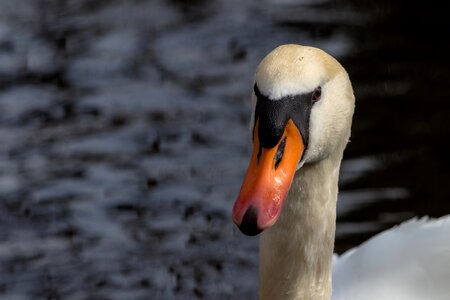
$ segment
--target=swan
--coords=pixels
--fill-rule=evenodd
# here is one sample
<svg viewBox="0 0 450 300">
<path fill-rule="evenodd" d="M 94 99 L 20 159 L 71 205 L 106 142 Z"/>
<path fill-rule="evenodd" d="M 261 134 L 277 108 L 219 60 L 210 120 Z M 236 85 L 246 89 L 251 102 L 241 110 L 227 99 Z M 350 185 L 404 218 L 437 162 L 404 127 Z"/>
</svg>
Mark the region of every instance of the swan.
<svg viewBox="0 0 450 300">
<path fill-rule="evenodd" d="M 337 60 L 322 50 L 312 47 L 291 44 L 280 46 L 268 54 L 257 67 L 252 96 L 252 112 L 250 124 L 250 133 L 253 144 L 253 151 L 243 183 L 232 210 L 232 220 L 245 235 L 260 235 L 259 297 L 265 300 L 291 299 L 400 300 L 432 299 L 437 300 L 450 299 L 450 216 L 434 219 L 414 219 L 377 235 L 357 248 L 350 250 L 339 257 L 333 255 L 336 221 L 336 210 L 339 171 L 343 153 L 350 136 L 355 100 L 349 76 Z"/>
</svg>

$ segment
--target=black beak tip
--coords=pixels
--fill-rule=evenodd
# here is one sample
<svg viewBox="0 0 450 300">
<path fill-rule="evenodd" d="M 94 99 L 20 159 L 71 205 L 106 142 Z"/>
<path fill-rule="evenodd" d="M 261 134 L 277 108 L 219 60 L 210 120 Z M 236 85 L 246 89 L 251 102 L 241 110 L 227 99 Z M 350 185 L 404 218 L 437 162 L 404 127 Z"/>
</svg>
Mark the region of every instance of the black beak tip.
<svg viewBox="0 0 450 300">
<path fill-rule="evenodd" d="M 249 236 L 255 236 L 262 232 L 262 229 L 259 228 L 257 224 L 257 217 L 258 213 L 255 207 L 251 206 L 247 209 L 247 210 L 244 216 L 240 225 L 238 226 L 242 233 Z"/>
</svg>

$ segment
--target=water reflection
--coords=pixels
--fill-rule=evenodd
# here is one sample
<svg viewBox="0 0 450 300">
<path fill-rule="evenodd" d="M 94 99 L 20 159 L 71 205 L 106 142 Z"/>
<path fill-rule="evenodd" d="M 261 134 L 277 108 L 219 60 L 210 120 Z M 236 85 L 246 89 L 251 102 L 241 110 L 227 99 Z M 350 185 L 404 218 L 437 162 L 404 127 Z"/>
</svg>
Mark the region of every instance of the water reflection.
<svg viewBox="0 0 450 300">
<path fill-rule="evenodd" d="M 430 2 L 417 4 L 404 1 L 201 1 L 61 1 L 30 1 L 23 5 L 0 1 L 0 271 L 0 293 L 2 297 L 63 299 L 193 299 L 255 299 L 257 282 L 257 240 L 244 237 L 231 225 L 230 208 L 239 188 L 249 154 L 247 126 L 253 71 L 262 56 L 279 44 L 291 42 L 318 46 L 337 56 L 350 73 L 358 99 L 352 137 L 342 168 L 336 251 L 342 252 L 376 233 L 413 215 L 439 216 L 450 212 L 448 159 L 449 111 L 446 89 L 449 77 L 448 46 L 435 36 L 448 36 L 444 15 L 448 10 Z"/>
</svg>

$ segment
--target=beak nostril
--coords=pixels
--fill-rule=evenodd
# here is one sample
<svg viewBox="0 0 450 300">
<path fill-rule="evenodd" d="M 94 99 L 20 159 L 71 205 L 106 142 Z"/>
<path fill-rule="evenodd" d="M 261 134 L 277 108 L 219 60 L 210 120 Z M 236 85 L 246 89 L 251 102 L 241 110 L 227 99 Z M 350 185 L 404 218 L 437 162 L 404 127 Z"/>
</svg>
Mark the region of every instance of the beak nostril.
<svg viewBox="0 0 450 300">
<path fill-rule="evenodd" d="M 279 145 L 277 151 L 275 158 L 275 162 L 274 166 L 275 170 L 277 169 L 281 161 L 283 156 L 286 143 L 286 137 L 284 137 L 284 138 Z"/>
</svg>

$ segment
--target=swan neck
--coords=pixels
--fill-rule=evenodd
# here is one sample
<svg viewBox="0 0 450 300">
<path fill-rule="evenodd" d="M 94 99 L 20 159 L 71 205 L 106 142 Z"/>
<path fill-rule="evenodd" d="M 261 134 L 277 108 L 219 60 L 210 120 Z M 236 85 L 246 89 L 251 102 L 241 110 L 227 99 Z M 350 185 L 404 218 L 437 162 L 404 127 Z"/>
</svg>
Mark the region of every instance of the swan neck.
<svg viewBox="0 0 450 300">
<path fill-rule="evenodd" d="M 304 165 L 296 174 L 286 201 L 279 218 L 274 226 L 263 232 L 260 242 L 260 298 L 264 300 L 269 299 L 300 299 L 329 300 L 331 296 L 331 282 L 332 260 L 336 222 L 336 204 L 338 188 L 338 176 L 342 154 L 318 162 Z"/>
</svg>

